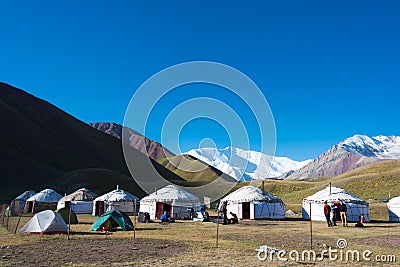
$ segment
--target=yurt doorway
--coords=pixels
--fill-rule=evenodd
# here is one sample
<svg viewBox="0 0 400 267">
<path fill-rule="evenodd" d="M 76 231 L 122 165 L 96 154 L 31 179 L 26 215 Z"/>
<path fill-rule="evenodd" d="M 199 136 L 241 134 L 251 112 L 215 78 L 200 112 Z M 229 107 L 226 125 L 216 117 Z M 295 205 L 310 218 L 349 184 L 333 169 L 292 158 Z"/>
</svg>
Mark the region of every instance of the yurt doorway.
<svg viewBox="0 0 400 267">
<path fill-rule="evenodd" d="M 70 207 L 70 203 L 72 202 L 68 201 L 63 202 L 66 204 L 64 204 L 65 206 L 64 207 L 69 209 Z"/>
<path fill-rule="evenodd" d="M 95 212 L 95 216 L 99 216 L 103 214 L 104 214 L 104 201 L 97 201 L 96 203 Z"/>
<path fill-rule="evenodd" d="M 171 212 L 172 206 L 168 204 L 161 202 L 157 202 L 156 205 L 156 216 L 154 217 L 159 218 L 160 218 L 162 214 L 166 211 L 170 213 L 171 216 Z"/>
<path fill-rule="evenodd" d="M 242 205 L 242 219 L 250 219 L 250 202 L 243 202 Z"/>
<path fill-rule="evenodd" d="M 25 209 L 27 213 L 33 213 L 33 204 L 35 204 L 31 201 L 27 201 L 26 203 L 26 207 Z"/>
</svg>

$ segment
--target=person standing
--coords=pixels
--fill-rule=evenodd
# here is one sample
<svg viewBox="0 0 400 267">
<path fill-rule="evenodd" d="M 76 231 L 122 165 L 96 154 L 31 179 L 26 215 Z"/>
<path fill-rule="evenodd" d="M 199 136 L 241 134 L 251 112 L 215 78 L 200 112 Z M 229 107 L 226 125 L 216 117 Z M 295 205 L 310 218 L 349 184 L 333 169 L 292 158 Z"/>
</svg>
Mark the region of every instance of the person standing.
<svg viewBox="0 0 400 267">
<path fill-rule="evenodd" d="M 224 225 L 228 224 L 227 211 L 227 201 L 222 201 L 224 202 L 221 202 L 218 208 L 218 211 L 221 212 L 222 212 L 224 221 L 223 222 Z"/>
<path fill-rule="evenodd" d="M 343 227 L 348 226 L 347 221 L 347 207 L 345 203 L 342 202 L 344 201 L 340 201 L 339 208 L 340 215 L 343 226 Z"/>
<path fill-rule="evenodd" d="M 332 223 L 330 218 L 331 208 L 329 204 L 328 204 L 326 200 L 324 203 L 324 213 L 328 226 L 328 227 L 332 227 Z"/>
<path fill-rule="evenodd" d="M 201 205 L 200 207 L 200 211 L 204 218 L 206 215 L 206 209 L 205 205 Z"/>
<path fill-rule="evenodd" d="M 331 221 L 333 225 L 333 226 L 337 226 L 336 222 L 337 208 L 338 208 L 334 201 L 332 201 L 331 208 Z"/>
</svg>

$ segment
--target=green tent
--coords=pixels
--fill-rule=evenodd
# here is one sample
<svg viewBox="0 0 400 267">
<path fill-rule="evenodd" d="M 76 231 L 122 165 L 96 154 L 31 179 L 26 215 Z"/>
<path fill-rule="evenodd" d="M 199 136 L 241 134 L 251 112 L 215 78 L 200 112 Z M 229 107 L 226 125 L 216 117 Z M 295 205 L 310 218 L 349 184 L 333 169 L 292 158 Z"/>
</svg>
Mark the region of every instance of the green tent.
<svg viewBox="0 0 400 267">
<path fill-rule="evenodd" d="M 120 211 L 114 210 L 105 213 L 100 216 L 93 224 L 91 228 L 92 231 L 99 231 L 103 229 L 103 228 L 108 229 L 114 229 L 120 226 L 123 231 L 133 230 L 133 224 L 129 217 L 124 213 Z"/>
<path fill-rule="evenodd" d="M 76 215 L 72 209 L 71 210 L 71 214 L 69 217 L 70 209 L 66 207 L 65 207 L 58 209 L 54 212 L 58 212 L 61 216 L 67 225 L 68 224 L 70 219 L 70 224 L 78 224 L 78 220 Z"/>
</svg>

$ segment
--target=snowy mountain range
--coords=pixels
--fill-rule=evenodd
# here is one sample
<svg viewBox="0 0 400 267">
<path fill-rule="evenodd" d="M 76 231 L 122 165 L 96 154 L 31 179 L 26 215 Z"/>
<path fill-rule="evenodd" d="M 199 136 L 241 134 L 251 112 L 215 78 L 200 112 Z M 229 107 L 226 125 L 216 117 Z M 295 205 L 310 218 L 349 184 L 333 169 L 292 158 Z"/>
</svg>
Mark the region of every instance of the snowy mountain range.
<svg viewBox="0 0 400 267">
<path fill-rule="evenodd" d="M 369 137 L 365 135 L 356 135 L 343 141 L 342 147 L 346 150 L 356 155 L 362 156 L 371 157 L 382 159 L 400 159 L 400 136 L 385 136 L 381 135 L 373 137 Z"/>
<path fill-rule="evenodd" d="M 229 147 L 223 149 L 211 148 L 192 149 L 186 153 L 197 158 L 231 176 L 240 181 L 246 181 L 256 179 L 261 179 L 278 177 L 285 173 L 299 169 L 313 160 L 308 160 L 299 162 L 286 157 L 276 157 L 268 155 L 255 151 L 249 151 L 237 148 Z"/>
<path fill-rule="evenodd" d="M 194 149 L 184 153 L 195 157 L 231 176 L 241 181 L 246 181 L 255 179 L 274 178 L 295 180 L 299 180 L 324 176 L 336 176 L 365 165 L 388 159 L 400 159 L 400 136 L 384 136 L 382 135 L 371 137 L 364 135 L 355 135 L 335 145 L 314 160 L 296 161 L 286 157 L 275 157 L 255 151 L 247 151 L 242 149 L 229 147 L 223 149 L 209 148 Z"/>
<path fill-rule="evenodd" d="M 322 154 L 316 159 L 300 169 L 294 172 L 285 174 L 279 178 L 283 179 L 302 180 L 302 179 L 313 178 L 323 176 L 334 176 L 339 175 L 362 166 L 384 160 L 396 159 L 400 159 L 400 136 L 384 136 L 382 135 L 371 137 L 364 135 L 355 135 L 347 139 L 332 147 L 326 152 Z"/>
</svg>

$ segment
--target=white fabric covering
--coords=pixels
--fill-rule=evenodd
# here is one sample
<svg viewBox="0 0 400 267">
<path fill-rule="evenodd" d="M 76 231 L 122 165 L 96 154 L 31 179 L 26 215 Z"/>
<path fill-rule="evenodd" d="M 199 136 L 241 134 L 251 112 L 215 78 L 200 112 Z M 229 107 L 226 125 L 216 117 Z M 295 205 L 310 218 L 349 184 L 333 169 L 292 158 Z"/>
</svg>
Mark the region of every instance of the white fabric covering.
<svg viewBox="0 0 400 267">
<path fill-rule="evenodd" d="M 51 189 L 45 189 L 27 199 L 27 201 L 38 202 L 57 202 L 63 197 L 55 191 Z"/>
<path fill-rule="evenodd" d="M 262 192 L 262 190 L 256 187 L 252 186 L 245 186 L 233 192 L 222 199 L 221 201 L 227 201 L 227 208 L 228 218 L 232 217 L 228 214 L 231 212 L 235 213 L 239 219 L 244 219 L 244 207 L 246 202 L 250 206 L 248 219 L 281 219 L 285 218 L 285 206 L 281 199 L 267 192 Z"/>
<path fill-rule="evenodd" d="M 10 209 L 13 214 L 16 212 L 21 213 L 19 212 L 23 212 L 24 206 L 26 202 L 26 200 L 36 194 L 36 192 L 31 190 L 28 190 L 23 193 L 15 198 L 11 203 L 10 205 Z"/>
<path fill-rule="evenodd" d="M 394 222 L 400 222 L 400 197 L 395 197 L 390 200 L 387 205 L 388 207 L 389 217 L 389 221 Z"/>
<path fill-rule="evenodd" d="M 36 194 L 36 192 L 31 190 L 27 190 L 29 191 L 26 191 L 14 199 L 14 200 L 18 200 L 25 201 Z"/>
<path fill-rule="evenodd" d="M 65 202 L 69 200 L 71 208 L 76 214 L 88 214 L 92 213 L 93 207 L 93 200 L 98 197 L 98 195 L 91 191 L 85 188 L 81 188 L 74 192 L 69 195 L 63 197 L 59 200 L 57 205 L 57 209 L 65 207 Z"/>
<path fill-rule="evenodd" d="M 34 215 L 32 219 L 28 221 L 28 223 L 19 230 L 19 232 L 26 233 L 37 233 L 41 234 L 60 233 L 68 231 L 68 227 L 59 213 L 49 210 L 45 210 Z"/>
<path fill-rule="evenodd" d="M 175 185 L 169 185 L 161 189 L 160 189 L 145 197 L 140 201 L 140 212 L 148 212 L 151 219 L 156 219 L 156 208 L 157 203 L 164 203 L 172 206 L 170 212 L 172 217 L 179 219 L 187 218 L 190 214 L 190 210 L 187 209 L 193 208 L 195 212 L 199 209 L 200 203 L 199 198 L 196 196 Z"/>
<path fill-rule="evenodd" d="M 311 205 L 311 219 L 317 221 L 325 221 L 326 219 L 323 210 L 324 202 L 327 201 L 329 205 L 333 202 L 337 202 L 341 200 L 346 204 L 347 208 L 347 222 L 355 222 L 359 221 L 359 216 L 364 216 L 364 220 L 368 222 L 370 221 L 369 212 L 369 206 L 367 202 L 348 192 L 338 187 L 334 186 L 329 186 L 324 189 L 304 199 L 302 203 L 302 219 L 310 219 L 310 203 Z"/>
<path fill-rule="evenodd" d="M 139 198 L 128 192 L 121 189 L 117 189 L 96 198 L 93 202 L 93 206 L 92 215 L 95 216 L 96 202 L 101 201 L 105 202 L 104 203 L 104 212 L 115 210 L 121 211 L 129 214 L 133 214 L 134 210 L 133 203 L 135 200 L 139 203 Z"/>
</svg>

